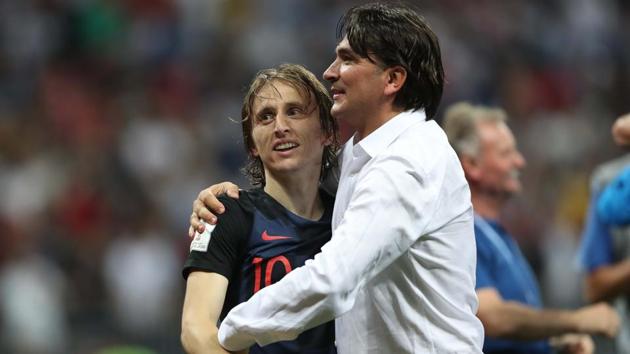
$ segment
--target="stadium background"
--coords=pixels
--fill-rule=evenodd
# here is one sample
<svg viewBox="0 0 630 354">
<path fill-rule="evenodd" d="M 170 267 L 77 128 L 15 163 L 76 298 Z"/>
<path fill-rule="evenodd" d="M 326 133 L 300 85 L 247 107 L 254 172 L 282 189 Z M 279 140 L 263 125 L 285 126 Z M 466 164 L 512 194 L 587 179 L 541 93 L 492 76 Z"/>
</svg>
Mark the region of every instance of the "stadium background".
<svg viewBox="0 0 630 354">
<path fill-rule="evenodd" d="M 228 119 L 238 117 L 244 88 L 255 71 L 284 62 L 302 63 L 319 75 L 332 60 L 337 19 L 355 1 L 137 0 L 0 0 L 0 353 L 123 353 L 110 348 L 133 345 L 128 353 L 179 353 L 179 320 L 184 284 L 179 272 L 188 247 L 187 224 L 191 201 L 204 185 L 227 179 L 246 185 L 238 170 L 244 159 L 239 126 Z M 612 144 L 609 132 L 614 117 L 630 110 L 630 3 L 619 0 L 490 1 L 428 0 L 417 4 L 440 38 L 448 81 L 440 113 L 451 103 L 460 100 L 504 106 L 528 164 L 523 176 L 525 193 L 513 202 L 505 216 L 539 275 L 548 306 L 573 307 L 583 303 L 574 258 L 588 198 L 588 176 L 596 164 L 623 152 Z"/>
</svg>

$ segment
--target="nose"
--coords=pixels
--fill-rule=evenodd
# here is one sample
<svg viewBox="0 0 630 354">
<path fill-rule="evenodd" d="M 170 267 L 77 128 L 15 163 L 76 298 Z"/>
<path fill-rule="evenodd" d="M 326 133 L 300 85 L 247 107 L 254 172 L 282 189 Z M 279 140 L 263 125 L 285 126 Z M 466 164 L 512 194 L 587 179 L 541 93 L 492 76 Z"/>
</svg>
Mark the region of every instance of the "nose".
<svg viewBox="0 0 630 354">
<path fill-rule="evenodd" d="M 277 136 L 282 136 L 288 132 L 290 130 L 289 125 L 289 120 L 290 120 L 287 116 L 283 114 L 279 114 L 276 118 L 275 121 L 274 130 L 274 134 Z"/>
<path fill-rule="evenodd" d="M 517 151 L 515 157 L 515 163 L 517 167 L 517 168 L 521 169 L 525 167 L 526 165 L 526 161 L 524 157 L 520 152 L 521 151 Z"/>
<path fill-rule="evenodd" d="M 335 82 L 338 78 L 338 72 L 339 62 L 336 58 L 324 72 L 323 75 L 324 80 L 331 82 Z"/>
</svg>

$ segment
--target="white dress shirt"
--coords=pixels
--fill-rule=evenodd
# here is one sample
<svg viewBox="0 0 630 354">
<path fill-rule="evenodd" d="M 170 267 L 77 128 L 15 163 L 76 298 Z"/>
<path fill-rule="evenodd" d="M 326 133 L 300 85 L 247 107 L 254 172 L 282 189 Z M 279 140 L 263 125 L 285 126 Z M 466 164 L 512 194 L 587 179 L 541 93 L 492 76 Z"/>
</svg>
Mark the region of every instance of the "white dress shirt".
<svg viewBox="0 0 630 354">
<path fill-rule="evenodd" d="M 235 307 L 222 322 L 219 331 L 219 341 L 226 349 L 239 350 L 256 343 L 262 345 L 277 341 L 295 339 L 300 332 L 336 317 L 336 343 L 340 354 L 371 353 L 481 353 L 483 338 L 483 327 L 475 315 L 478 304 L 474 288 L 475 280 L 476 253 L 470 192 L 458 159 L 441 128 L 433 121 L 425 121 L 424 112 L 402 112 L 356 144 L 351 140 L 344 145 L 341 175 L 333 216 L 333 237 L 313 260 L 287 274 L 281 281 L 259 291 L 246 302 Z"/>
</svg>

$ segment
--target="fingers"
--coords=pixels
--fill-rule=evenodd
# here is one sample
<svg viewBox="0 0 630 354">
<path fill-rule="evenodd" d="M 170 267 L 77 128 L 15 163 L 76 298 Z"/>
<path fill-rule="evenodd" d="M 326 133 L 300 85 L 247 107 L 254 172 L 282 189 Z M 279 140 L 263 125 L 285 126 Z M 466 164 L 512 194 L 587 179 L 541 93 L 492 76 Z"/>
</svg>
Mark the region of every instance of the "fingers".
<svg viewBox="0 0 630 354">
<path fill-rule="evenodd" d="M 203 233 L 205 229 L 205 227 L 204 223 L 200 220 L 195 212 L 193 212 L 190 217 L 189 220 L 190 224 L 189 231 L 189 237 L 194 237 L 195 231 L 199 233 Z M 194 205 L 197 201 L 196 201 L 192 204 Z"/>
<path fill-rule="evenodd" d="M 558 353 L 585 354 L 592 354 L 594 350 L 594 345 L 591 337 L 587 335 L 571 333 L 559 336 L 553 337 L 549 341 L 552 347 L 554 347 Z"/>
<path fill-rule="evenodd" d="M 214 217 L 215 215 L 209 212 L 211 211 L 217 214 L 222 214 L 225 210 L 224 206 L 216 197 L 225 193 L 229 190 L 226 182 L 220 184 L 212 186 L 200 192 L 200 193 L 197 199 L 193 204 L 193 210 L 199 217 L 208 222 L 211 222 L 203 216 L 204 214 L 210 217 Z"/>
<path fill-rule="evenodd" d="M 226 194 L 232 198 L 238 199 L 239 195 L 239 190 L 238 186 L 230 182 L 223 182 L 212 186 L 201 191 L 193 202 L 192 207 L 192 213 L 189 219 L 190 225 L 188 235 L 193 238 L 195 232 L 203 233 L 205 229 L 204 221 L 213 225 L 217 223 L 217 215 L 221 214 L 225 211 L 225 207 L 217 198 L 218 195 Z"/>
<path fill-rule="evenodd" d="M 193 212 L 191 215 L 191 225 L 198 231 L 203 232 L 203 220 L 211 224 L 216 224 L 217 219 L 215 214 L 211 213 L 205 205 L 210 205 L 210 208 L 214 208 L 213 210 L 218 214 L 224 213 L 224 206 L 212 195 L 203 200 L 196 199 L 193 203 Z"/>
<path fill-rule="evenodd" d="M 607 336 L 612 337 L 610 338 L 615 337 L 618 333 L 620 325 L 620 319 L 616 311 L 608 305 L 606 303 L 606 309 L 608 313 L 608 327 L 606 333 Z"/>
<path fill-rule="evenodd" d="M 619 330 L 620 323 L 620 319 L 618 315 L 614 309 L 609 305 L 605 303 L 599 303 L 591 306 L 596 310 L 590 320 L 595 320 L 599 319 L 601 324 L 601 333 L 606 336 L 611 337 L 611 338 L 616 336 Z"/>
<path fill-rule="evenodd" d="M 238 199 L 239 195 L 239 190 L 238 186 L 233 183 L 229 182 L 224 182 L 222 183 L 216 184 L 201 192 L 199 196 L 203 200 L 209 194 L 213 196 L 217 196 L 222 194 L 226 194 L 233 198 Z"/>
<path fill-rule="evenodd" d="M 239 187 L 236 185 L 232 183 L 228 182 L 226 182 L 226 192 L 229 197 L 237 199 L 239 198 Z"/>
</svg>

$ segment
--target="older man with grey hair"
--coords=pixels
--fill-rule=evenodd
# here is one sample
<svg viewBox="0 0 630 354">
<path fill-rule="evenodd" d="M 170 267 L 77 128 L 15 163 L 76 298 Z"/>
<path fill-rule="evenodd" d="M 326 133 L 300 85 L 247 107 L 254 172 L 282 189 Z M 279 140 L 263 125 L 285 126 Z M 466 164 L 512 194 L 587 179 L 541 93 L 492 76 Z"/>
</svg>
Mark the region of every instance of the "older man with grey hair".
<svg viewBox="0 0 630 354">
<path fill-rule="evenodd" d="M 459 157 L 471 189 L 472 202 L 475 213 L 474 227 L 477 246 L 477 278 L 476 289 L 479 300 L 479 309 L 477 315 L 484 325 L 485 332 L 484 353 L 550 353 L 552 344 L 572 353 L 588 353 L 593 351 L 593 344 L 588 334 L 600 334 L 612 337 L 618 332 L 619 318 L 608 304 L 600 303 L 573 311 L 543 309 L 536 279 L 527 261 L 513 238 L 500 223 L 501 211 L 513 195 L 521 192 L 522 188 L 518 173 L 525 167 L 525 159 L 518 150 L 515 139 L 507 124 L 507 114 L 500 108 L 473 105 L 464 102 L 456 104 L 447 109 L 443 124 L 449 140 Z"/>
</svg>

